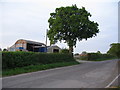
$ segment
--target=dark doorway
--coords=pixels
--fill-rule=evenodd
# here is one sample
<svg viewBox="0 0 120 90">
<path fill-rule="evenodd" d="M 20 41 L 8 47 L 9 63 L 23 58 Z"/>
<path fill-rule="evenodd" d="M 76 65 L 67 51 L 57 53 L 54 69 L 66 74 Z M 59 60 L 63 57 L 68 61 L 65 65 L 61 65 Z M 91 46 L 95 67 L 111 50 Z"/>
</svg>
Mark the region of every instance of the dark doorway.
<svg viewBox="0 0 120 90">
<path fill-rule="evenodd" d="M 53 49 L 54 54 L 55 53 L 58 53 L 59 51 L 59 49 Z"/>
<path fill-rule="evenodd" d="M 34 51 L 33 44 L 31 44 L 27 43 L 27 50 L 30 51 Z"/>
<path fill-rule="evenodd" d="M 39 52 L 39 48 L 34 48 L 34 52 Z"/>
</svg>

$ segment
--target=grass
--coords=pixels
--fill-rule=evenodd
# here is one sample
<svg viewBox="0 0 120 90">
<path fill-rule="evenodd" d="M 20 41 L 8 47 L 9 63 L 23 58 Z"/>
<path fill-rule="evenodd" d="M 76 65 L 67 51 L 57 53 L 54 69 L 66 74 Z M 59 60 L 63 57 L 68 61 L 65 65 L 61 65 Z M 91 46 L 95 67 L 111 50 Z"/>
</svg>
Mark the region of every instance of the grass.
<svg viewBox="0 0 120 90">
<path fill-rule="evenodd" d="M 72 62 L 64 62 L 58 63 L 48 64 L 42 65 L 44 64 L 40 65 L 32 65 L 24 67 L 17 68 L 4 70 L 2 72 L 2 77 L 14 75 L 25 73 L 38 71 L 43 70 L 54 68 L 59 67 L 67 66 L 79 64 L 79 63 L 75 61 L 70 61 Z"/>
<path fill-rule="evenodd" d="M 103 61 L 108 60 L 117 59 L 119 58 L 100 58 L 102 59 L 90 60 L 91 61 Z"/>
<path fill-rule="evenodd" d="M 2 70 L 0 70 L 0 79 L 2 76 Z"/>
<path fill-rule="evenodd" d="M 113 86 L 108 88 L 115 88 L 119 90 L 120 90 L 120 86 Z"/>
<path fill-rule="evenodd" d="M 88 61 L 103 61 L 107 60 L 118 59 L 117 57 L 112 57 L 114 58 L 103 58 L 92 60 L 84 60 L 86 59 L 75 58 L 76 59 L 81 60 L 85 61 L 83 60 Z"/>
</svg>

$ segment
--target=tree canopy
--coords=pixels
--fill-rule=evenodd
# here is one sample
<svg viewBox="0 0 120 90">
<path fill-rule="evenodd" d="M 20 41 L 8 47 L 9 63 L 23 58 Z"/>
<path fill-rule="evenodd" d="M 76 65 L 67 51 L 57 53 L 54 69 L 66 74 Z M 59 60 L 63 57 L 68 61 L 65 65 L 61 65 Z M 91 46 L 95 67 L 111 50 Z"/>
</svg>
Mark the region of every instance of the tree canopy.
<svg viewBox="0 0 120 90">
<path fill-rule="evenodd" d="M 114 55 L 120 58 L 120 43 L 112 43 L 110 46 L 110 48 L 108 52 L 107 53 Z"/>
<path fill-rule="evenodd" d="M 87 11 L 86 11 L 85 7 L 83 7 L 79 9 L 76 5 L 73 5 L 71 6 L 56 8 L 55 12 L 51 13 L 50 12 L 50 17 L 48 21 L 49 23 L 49 30 L 47 34 L 51 44 L 55 44 L 58 41 L 62 41 L 62 40 L 66 42 L 64 43 L 67 43 L 69 47 L 69 51 L 72 52 L 73 52 L 73 46 L 76 46 L 76 42 L 77 40 L 82 41 L 80 40 L 84 39 L 88 40 L 86 39 L 91 38 L 97 35 L 95 34 L 99 32 L 98 25 L 96 22 L 92 21 L 90 21 L 89 17 L 91 17 L 91 14 Z"/>
</svg>

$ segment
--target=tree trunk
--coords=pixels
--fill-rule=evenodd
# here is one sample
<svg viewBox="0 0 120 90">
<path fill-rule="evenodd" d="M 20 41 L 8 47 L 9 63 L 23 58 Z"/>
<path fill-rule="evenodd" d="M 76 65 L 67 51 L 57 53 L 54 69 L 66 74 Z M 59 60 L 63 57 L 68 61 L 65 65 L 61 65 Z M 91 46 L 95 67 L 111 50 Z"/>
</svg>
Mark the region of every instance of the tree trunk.
<svg viewBox="0 0 120 90">
<path fill-rule="evenodd" d="M 69 53 L 72 54 L 73 57 L 73 46 L 69 46 Z"/>
</svg>

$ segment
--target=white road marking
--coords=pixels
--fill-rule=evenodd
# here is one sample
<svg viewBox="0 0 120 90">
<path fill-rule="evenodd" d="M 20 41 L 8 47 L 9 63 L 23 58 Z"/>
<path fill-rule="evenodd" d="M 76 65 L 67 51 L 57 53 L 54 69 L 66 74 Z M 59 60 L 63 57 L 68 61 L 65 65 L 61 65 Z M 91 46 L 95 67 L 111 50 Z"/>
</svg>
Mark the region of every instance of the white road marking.
<svg viewBox="0 0 120 90">
<path fill-rule="evenodd" d="M 117 75 L 114 80 L 105 87 L 106 88 L 110 87 L 120 75 L 119 73 L 118 77 Z"/>
</svg>

